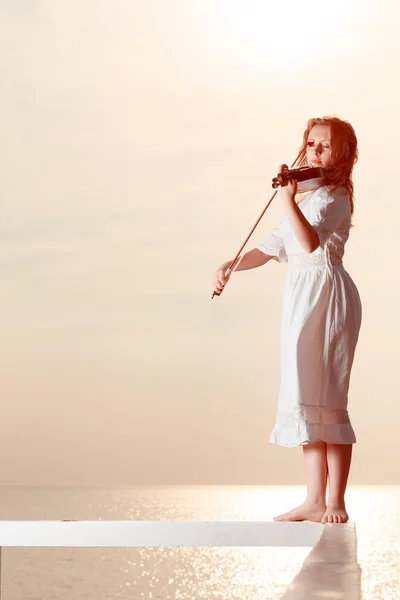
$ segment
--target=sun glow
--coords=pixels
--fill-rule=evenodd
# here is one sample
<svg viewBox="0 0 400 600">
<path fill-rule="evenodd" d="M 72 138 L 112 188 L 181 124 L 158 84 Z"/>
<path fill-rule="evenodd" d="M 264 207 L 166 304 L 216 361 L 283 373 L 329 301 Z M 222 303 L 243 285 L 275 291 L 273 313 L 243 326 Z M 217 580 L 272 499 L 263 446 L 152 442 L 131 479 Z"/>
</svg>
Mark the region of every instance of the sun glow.
<svg viewBox="0 0 400 600">
<path fill-rule="evenodd" d="M 294 0 L 288 0 L 284 3 L 274 2 L 267 0 L 215 0 L 212 5 L 216 15 L 220 37 L 219 47 L 228 45 L 242 61 L 261 62 L 276 66 L 307 66 L 311 64 L 321 64 L 324 59 L 337 55 L 346 55 L 346 45 L 352 42 L 352 26 L 358 19 L 361 8 L 365 11 L 369 1 L 353 0 L 352 4 L 343 0 L 336 0 L 334 4 L 317 0 L 308 0 L 307 4 Z"/>
</svg>

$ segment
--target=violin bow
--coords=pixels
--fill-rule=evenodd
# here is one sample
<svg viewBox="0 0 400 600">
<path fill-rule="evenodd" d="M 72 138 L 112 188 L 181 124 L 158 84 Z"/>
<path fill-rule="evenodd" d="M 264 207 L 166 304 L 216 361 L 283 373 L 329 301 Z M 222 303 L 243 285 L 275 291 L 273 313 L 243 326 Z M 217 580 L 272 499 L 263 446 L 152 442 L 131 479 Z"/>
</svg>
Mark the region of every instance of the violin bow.
<svg viewBox="0 0 400 600">
<path fill-rule="evenodd" d="M 239 257 L 241 253 L 257 226 L 274 198 L 278 192 L 278 189 L 276 189 L 265 207 L 245 240 L 236 255 L 234 259 L 233 259 L 225 272 L 225 277 L 228 277 L 227 282 L 229 281 L 230 276 L 237 268 L 243 258 L 243 255 L 239 261 L 235 264 Z M 290 167 L 290 169 L 294 167 L 299 160 L 299 159 L 303 157 L 306 151 L 304 148 L 299 154 L 293 163 Z M 226 283 L 224 287 L 218 294 L 214 289 L 211 299 L 215 296 L 220 296 L 225 288 Z"/>
</svg>

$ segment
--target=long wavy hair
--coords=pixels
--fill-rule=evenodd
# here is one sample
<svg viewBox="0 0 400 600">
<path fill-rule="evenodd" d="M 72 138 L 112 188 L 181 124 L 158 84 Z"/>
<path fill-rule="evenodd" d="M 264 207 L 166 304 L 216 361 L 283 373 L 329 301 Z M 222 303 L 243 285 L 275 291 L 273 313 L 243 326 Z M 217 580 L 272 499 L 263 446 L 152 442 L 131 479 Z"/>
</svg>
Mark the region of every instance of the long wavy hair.
<svg viewBox="0 0 400 600">
<path fill-rule="evenodd" d="M 308 121 L 306 129 L 303 135 L 303 141 L 299 153 L 305 153 L 300 161 L 299 166 L 306 164 L 306 152 L 308 136 L 312 128 L 316 125 L 325 125 L 330 127 L 331 137 L 331 159 L 325 170 L 326 176 L 324 182 L 332 192 L 339 187 L 343 187 L 350 199 L 351 211 L 352 216 L 354 212 L 354 185 L 352 179 L 352 172 L 359 155 L 355 131 L 349 122 L 332 116 L 328 116 L 320 118 L 313 118 Z"/>
</svg>

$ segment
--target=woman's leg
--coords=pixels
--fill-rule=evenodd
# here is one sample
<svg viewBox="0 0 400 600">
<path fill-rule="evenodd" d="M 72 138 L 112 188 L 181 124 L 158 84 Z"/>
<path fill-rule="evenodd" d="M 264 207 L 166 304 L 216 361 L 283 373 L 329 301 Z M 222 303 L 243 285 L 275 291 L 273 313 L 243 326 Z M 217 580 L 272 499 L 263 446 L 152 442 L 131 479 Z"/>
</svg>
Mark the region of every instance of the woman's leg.
<svg viewBox="0 0 400 600">
<path fill-rule="evenodd" d="M 345 492 L 351 463 L 352 453 L 352 444 L 326 444 L 327 448 L 327 460 L 329 476 L 329 494 L 327 508 L 321 522 L 340 523 L 347 522 L 349 518 L 345 506 Z"/>
<path fill-rule="evenodd" d="M 307 496 L 305 502 L 300 506 L 295 508 L 289 512 L 274 518 L 275 521 L 301 521 L 306 520 L 320 522 L 326 511 L 327 461 L 326 442 L 313 442 L 303 446 L 303 452 L 306 470 L 307 482 Z"/>
</svg>

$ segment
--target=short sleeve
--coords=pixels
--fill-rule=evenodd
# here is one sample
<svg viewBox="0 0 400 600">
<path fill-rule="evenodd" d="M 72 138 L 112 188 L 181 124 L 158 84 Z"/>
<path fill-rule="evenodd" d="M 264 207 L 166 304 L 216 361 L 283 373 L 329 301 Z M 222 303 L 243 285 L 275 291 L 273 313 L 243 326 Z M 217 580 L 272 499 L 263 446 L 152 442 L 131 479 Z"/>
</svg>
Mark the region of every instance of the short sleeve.
<svg viewBox="0 0 400 600">
<path fill-rule="evenodd" d="M 351 215 L 351 209 L 349 197 L 340 190 L 330 193 L 324 186 L 314 198 L 312 216 L 310 222 L 318 234 L 320 245 L 323 248 L 333 233 L 342 229 L 350 227 Z"/>
<path fill-rule="evenodd" d="M 282 221 L 267 237 L 258 247 L 258 249 L 265 253 L 269 255 L 278 262 L 283 263 L 287 263 L 288 261 L 287 255 L 285 250 L 282 229 Z"/>
</svg>

